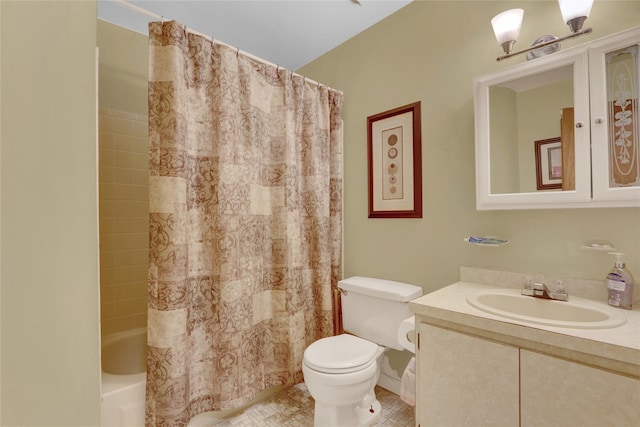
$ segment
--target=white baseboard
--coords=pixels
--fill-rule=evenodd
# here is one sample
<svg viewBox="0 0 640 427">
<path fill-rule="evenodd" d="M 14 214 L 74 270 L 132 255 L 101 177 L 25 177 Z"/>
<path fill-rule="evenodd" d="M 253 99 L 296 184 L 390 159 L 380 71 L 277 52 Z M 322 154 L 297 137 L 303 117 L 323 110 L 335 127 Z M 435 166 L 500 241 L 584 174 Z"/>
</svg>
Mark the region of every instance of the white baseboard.
<svg viewBox="0 0 640 427">
<path fill-rule="evenodd" d="M 401 377 L 397 373 L 397 372 L 390 367 L 388 358 L 386 354 L 383 354 L 380 358 L 378 362 L 380 365 L 380 376 L 377 384 L 385 389 L 398 395 L 400 395 L 401 389 Z"/>
</svg>

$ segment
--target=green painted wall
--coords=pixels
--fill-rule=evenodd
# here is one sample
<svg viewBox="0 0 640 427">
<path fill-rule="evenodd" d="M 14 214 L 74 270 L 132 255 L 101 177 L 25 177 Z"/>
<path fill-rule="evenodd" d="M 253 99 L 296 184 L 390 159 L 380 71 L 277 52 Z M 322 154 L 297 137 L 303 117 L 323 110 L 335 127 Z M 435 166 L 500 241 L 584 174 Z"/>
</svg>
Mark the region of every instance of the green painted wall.
<svg viewBox="0 0 640 427">
<path fill-rule="evenodd" d="M 492 17 L 506 9 L 521 7 L 526 11 L 518 48 L 524 48 L 542 34 L 569 34 L 556 1 L 422 1 L 418 0 L 300 69 L 299 73 L 344 92 L 344 274 L 380 277 L 419 284 L 427 293 L 457 281 L 460 265 L 520 272 L 546 272 L 592 279 L 604 278 L 613 263 L 604 253 L 579 250 L 580 245 L 587 239 L 611 239 L 627 256 L 628 266 L 636 278 L 640 278 L 640 208 L 572 209 L 481 212 L 475 210 L 473 78 L 477 76 L 506 68 L 525 60 L 524 55 L 500 62 L 494 59 L 503 53 L 495 40 L 490 23 Z M 422 103 L 423 219 L 368 219 L 366 117 L 416 101 Z M 586 25 L 594 27 L 593 34 L 562 43 L 566 48 L 638 25 L 640 21 L 640 1 L 596 1 Z M 510 239 L 510 245 L 498 248 L 486 248 L 464 244 L 463 238 L 470 235 L 492 235 Z"/>
<path fill-rule="evenodd" d="M 96 157 L 96 1 L 1 1 L 1 17 L 1 174 L 1 302 L 1 426 L 100 426 L 100 395 Z"/>
</svg>

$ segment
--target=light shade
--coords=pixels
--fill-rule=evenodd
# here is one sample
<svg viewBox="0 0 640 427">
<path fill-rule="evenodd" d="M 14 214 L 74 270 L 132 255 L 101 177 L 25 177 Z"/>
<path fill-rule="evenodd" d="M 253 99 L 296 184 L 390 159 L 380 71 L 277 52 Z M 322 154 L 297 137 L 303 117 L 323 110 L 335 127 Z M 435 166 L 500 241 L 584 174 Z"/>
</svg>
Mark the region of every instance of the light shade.
<svg viewBox="0 0 640 427">
<path fill-rule="evenodd" d="M 495 35 L 497 41 L 500 46 L 507 42 L 516 41 L 519 35 L 524 13 L 524 9 L 510 9 L 499 14 L 494 17 L 491 22 Z"/>
<path fill-rule="evenodd" d="M 567 23 L 573 19 L 583 17 L 586 19 L 589 15 L 593 4 L 593 0 L 558 0 L 559 5 L 564 22 Z"/>
</svg>

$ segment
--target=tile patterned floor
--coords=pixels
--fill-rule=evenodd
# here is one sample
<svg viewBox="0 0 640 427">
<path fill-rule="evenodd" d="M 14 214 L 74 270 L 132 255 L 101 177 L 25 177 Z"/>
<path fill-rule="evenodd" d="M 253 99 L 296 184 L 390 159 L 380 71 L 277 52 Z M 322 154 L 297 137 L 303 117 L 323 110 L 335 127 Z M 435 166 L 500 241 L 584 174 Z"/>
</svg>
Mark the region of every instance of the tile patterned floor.
<svg viewBox="0 0 640 427">
<path fill-rule="evenodd" d="M 275 394 L 243 410 L 225 418 L 217 418 L 213 415 L 203 414 L 193 419 L 188 427 L 313 427 L 313 416 L 314 402 L 303 383 L 291 387 L 283 389 Z M 382 412 L 378 427 L 411 427 L 415 425 L 413 408 L 405 403 L 395 394 L 376 386 L 376 395 L 382 406 Z"/>
</svg>

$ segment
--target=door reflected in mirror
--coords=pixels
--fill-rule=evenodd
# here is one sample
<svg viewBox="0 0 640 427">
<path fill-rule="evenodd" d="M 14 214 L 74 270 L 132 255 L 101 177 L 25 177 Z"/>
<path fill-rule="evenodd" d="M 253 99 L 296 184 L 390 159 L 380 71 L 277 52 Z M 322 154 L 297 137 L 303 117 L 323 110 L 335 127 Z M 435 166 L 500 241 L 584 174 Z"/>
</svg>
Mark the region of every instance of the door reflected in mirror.
<svg viewBox="0 0 640 427">
<path fill-rule="evenodd" d="M 565 191 L 575 189 L 574 179 L 575 171 L 575 156 L 573 148 L 573 109 L 574 99 L 573 64 L 517 79 L 504 82 L 489 88 L 490 158 L 490 194 L 525 193 L 543 191 Z M 544 154 L 553 155 L 551 169 L 553 185 L 540 186 L 538 169 L 536 141 L 556 140 L 552 151 L 546 150 Z"/>
</svg>

